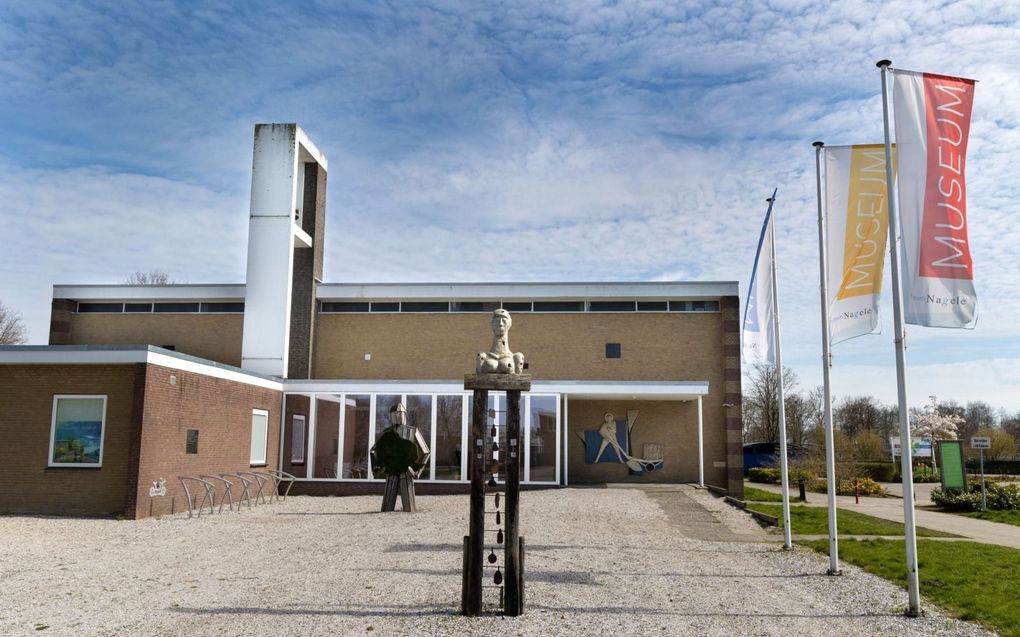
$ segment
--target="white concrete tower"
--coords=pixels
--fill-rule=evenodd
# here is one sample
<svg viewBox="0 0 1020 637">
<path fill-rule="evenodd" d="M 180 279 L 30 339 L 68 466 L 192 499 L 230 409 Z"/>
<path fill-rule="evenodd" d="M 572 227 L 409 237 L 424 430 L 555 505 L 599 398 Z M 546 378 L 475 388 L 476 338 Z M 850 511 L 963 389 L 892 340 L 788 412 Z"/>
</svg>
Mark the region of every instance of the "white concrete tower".
<svg viewBox="0 0 1020 637">
<path fill-rule="evenodd" d="M 297 124 L 259 124 L 255 126 L 242 352 L 242 369 L 270 376 L 307 378 L 310 372 L 316 280 L 321 279 L 326 160 Z"/>
</svg>

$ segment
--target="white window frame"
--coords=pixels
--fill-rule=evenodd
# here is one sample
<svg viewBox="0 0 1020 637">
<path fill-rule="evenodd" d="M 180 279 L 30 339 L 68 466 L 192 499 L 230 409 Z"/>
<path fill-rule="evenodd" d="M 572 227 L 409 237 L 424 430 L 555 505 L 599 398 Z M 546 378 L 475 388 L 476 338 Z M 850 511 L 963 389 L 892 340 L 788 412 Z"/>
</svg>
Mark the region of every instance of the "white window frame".
<svg viewBox="0 0 1020 637">
<path fill-rule="evenodd" d="M 295 414 L 292 415 L 291 442 L 291 455 L 290 464 L 304 464 L 305 460 L 305 451 L 307 424 L 305 415 Z M 298 422 L 300 422 L 301 440 L 300 446 L 296 444 L 296 435 L 298 431 Z"/>
<path fill-rule="evenodd" d="M 251 432 L 250 466 L 266 466 L 268 453 L 268 432 L 269 414 L 268 410 L 260 409 L 252 409 Z M 263 416 L 265 420 L 265 430 L 263 436 L 263 443 L 261 460 L 254 457 L 255 430 L 254 429 L 256 416 Z"/>
<path fill-rule="evenodd" d="M 107 395 L 93 394 L 56 394 L 53 398 L 51 418 L 51 426 L 48 455 L 48 467 L 102 468 L 102 464 L 105 445 L 105 434 L 107 399 Z M 53 458 L 57 409 L 58 403 L 62 399 L 102 399 L 102 416 L 100 436 L 99 463 L 68 463 L 54 462 Z"/>
</svg>

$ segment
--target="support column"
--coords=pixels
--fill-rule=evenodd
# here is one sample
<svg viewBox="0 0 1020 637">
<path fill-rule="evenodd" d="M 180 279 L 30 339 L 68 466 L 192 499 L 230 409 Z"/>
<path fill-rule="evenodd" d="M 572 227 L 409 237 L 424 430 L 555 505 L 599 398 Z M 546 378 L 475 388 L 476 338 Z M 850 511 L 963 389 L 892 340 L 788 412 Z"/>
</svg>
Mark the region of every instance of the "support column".
<svg viewBox="0 0 1020 637">
<path fill-rule="evenodd" d="M 705 488 L 704 475 L 704 456 L 703 427 L 703 409 L 702 398 L 700 395 L 697 400 L 697 429 L 698 451 L 699 481 L 698 482 L 700 487 Z"/>
<path fill-rule="evenodd" d="M 521 390 L 508 390 L 506 394 L 507 400 L 507 441 L 508 446 L 506 464 L 506 537 L 504 562 L 505 566 L 504 613 L 509 616 L 519 616 L 522 612 L 522 602 L 520 558 L 519 547 L 520 542 L 519 521 L 520 475 L 523 455 L 521 442 L 520 409 Z"/>
</svg>

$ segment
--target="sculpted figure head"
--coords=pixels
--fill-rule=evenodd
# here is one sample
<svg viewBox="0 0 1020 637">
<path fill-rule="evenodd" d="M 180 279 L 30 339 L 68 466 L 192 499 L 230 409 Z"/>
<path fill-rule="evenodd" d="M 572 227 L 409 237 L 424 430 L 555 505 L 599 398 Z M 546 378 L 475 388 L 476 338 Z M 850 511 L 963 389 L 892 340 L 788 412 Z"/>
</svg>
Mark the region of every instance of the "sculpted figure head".
<svg viewBox="0 0 1020 637">
<path fill-rule="evenodd" d="M 508 311 L 501 309 L 497 309 L 491 314 L 490 323 L 493 334 L 492 346 L 488 352 L 478 352 L 476 363 L 476 373 L 496 373 L 519 374 L 524 372 L 524 357 L 522 353 L 514 353 L 509 346 L 509 332 L 512 325 L 512 319 Z"/>
<path fill-rule="evenodd" d="M 491 319 L 491 324 L 494 335 L 498 337 L 505 336 L 508 332 L 512 325 L 512 319 L 508 311 L 502 309 L 498 309 L 493 312 Z"/>
</svg>

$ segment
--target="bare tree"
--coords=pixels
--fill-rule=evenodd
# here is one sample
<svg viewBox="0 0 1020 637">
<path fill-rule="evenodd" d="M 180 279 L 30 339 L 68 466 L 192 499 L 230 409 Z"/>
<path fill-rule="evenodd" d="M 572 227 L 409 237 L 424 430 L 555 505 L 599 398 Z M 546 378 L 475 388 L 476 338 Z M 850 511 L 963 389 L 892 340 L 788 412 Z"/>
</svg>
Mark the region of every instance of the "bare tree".
<svg viewBox="0 0 1020 637">
<path fill-rule="evenodd" d="M 147 272 L 137 271 L 125 279 L 125 283 L 129 285 L 170 285 L 175 283 L 165 271 L 157 270 L 154 269 Z"/>
<path fill-rule="evenodd" d="M 761 442 L 776 442 L 779 438 L 778 391 L 778 374 L 774 366 L 757 364 L 747 373 L 747 389 L 742 402 L 746 440 Z M 793 395 L 797 382 L 796 374 L 788 368 L 783 368 L 783 387 L 789 404 L 789 396 Z"/>
<path fill-rule="evenodd" d="M 966 406 L 963 413 L 964 421 L 959 430 L 959 439 L 968 440 L 980 429 L 988 429 L 994 427 L 997 420 L 995 411 L 990 404 L 982 401 L 969 401 Z"/>
<path fill-rule="evenodd" d="M 25 343 L 28 339 L 28 333 L 20 314 L 4 305 L 1 301 L 0 304 L 0 345 L 12 345 Z"/>
<path fill-rule="evenodd" d="M 876 398 L 869 396 L 858 396 L 845 398 L 834 410 L 834 425 L 853 439 L 858 433 L 865 431 L 877 431 L 881 422 L 882 407 Z"/>
</svg>

